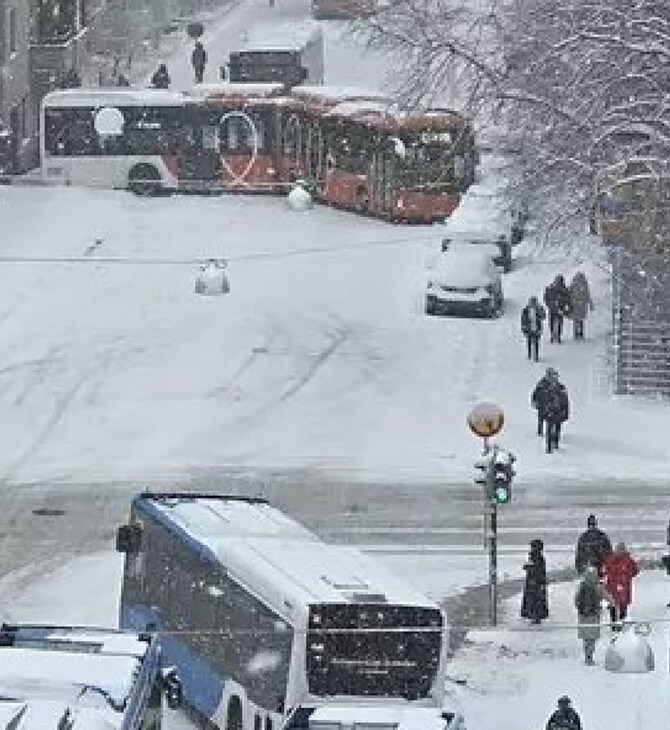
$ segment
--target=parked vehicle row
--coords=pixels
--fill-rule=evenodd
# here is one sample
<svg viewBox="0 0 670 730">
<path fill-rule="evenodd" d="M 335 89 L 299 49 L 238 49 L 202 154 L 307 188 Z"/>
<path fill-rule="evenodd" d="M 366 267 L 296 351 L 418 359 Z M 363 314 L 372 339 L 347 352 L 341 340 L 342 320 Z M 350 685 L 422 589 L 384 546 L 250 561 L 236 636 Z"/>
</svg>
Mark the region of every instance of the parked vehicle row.
<svg viewBox="0 0 670 730">
<path fill-rule="evenodd" d="M 503 161 L 494 157 L 482 160 L 480 175 L 482 179 L 470 187 L 451 216 L 445 221 L 441 249 L 428 275 L 425 309 L 427 314 L 447 314 L 471 316 L 496 317 L 504 311 L 504 296 L 501 272 L 508 273 L 513 269 L 513 249 L 524 237 L 528 213 L 524 207 L 511 201 L 504 186 L 501 171 Z"/>
</svg>

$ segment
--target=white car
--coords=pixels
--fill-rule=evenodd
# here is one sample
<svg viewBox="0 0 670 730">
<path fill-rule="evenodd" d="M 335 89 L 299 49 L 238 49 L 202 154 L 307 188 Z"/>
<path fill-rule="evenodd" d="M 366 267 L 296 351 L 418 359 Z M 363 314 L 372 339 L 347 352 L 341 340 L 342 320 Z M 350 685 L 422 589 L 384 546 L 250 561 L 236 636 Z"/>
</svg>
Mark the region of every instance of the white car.
<svg viewBox="0 0 670 730">
<path fill-rule="evenodd" d="M 502 313 L 504 306 L 504 298 L 500 271 L 493 262 L 490 253 L 473 246 L 459 246 L 440 253 L 434 266 L 430 271 L 427 284 L 425 310 L 428 315 L 443 314 L 451 314 L 473 316 L 497 317 Z"/>
</svg>

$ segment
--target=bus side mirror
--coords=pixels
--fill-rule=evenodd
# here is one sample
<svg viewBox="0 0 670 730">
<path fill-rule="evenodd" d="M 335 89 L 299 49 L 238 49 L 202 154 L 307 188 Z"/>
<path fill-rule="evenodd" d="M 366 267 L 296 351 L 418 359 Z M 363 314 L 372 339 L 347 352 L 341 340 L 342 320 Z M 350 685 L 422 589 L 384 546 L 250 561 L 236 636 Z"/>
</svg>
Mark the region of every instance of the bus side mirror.
<svg viewBox="0 0 670 730">
<path fill-rule="evenodd" d="M 116 551 L 124 553 L 138 553 L 141 546 L 141 528 L 135 524 L 130 525 L 122 525 L 117 529 L 116 540 Z"/>
<path fill-rule="evenodd" d="M 175 667 L 167 667 L 162 670 L 162 685 L 166 698 L 167 704 L 170 709 L 177 709 L 182 705 L 183 699 L 183 694 L 182 685 L 176 671 Z"/>
</svg>

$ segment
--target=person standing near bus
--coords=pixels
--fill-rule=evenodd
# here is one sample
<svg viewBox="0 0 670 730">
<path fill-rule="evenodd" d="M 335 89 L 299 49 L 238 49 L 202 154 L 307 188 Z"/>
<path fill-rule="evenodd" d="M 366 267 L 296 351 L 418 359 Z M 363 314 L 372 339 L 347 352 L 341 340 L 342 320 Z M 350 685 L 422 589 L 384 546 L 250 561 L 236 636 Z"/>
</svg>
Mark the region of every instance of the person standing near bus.
<svg viewBox="0 0 670 730">
<path fill-rule="evenodd" d="M 152 76 L 151 81 L 152 87 L 158 89 L 168 89 L 170 84 L 170 78 L 167 67 L 165 63 L 160 63 L 157 69 Z"/>
<path fill-rule="evenodd" d="M 193 67 L 195 78 L 195 83 L 202 83 L 203 81 L 205 68 L 207 61 L 207 54 L 202 43 L 200 41 L 196 41 L 194 49 L 191 56 L 191 62 Z"/>
</svg>

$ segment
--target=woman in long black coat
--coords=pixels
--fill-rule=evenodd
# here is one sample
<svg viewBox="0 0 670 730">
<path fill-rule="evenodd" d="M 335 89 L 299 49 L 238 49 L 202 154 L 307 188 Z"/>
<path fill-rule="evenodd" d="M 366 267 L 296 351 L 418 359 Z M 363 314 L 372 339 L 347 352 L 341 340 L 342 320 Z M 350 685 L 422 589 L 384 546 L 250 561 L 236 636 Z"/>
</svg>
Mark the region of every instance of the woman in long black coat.
<svg viewBox="0 0 670 730">
<path fill-rule="evenodd" d="M 543 552 L 543 540 L 536 539 L 531 541 L 528 561 L 524 566 L 526 574 L 521 610 L 521 617 L 530 619 L 531 623 L 538 624 L 549 615 L 548 610 L 546 566 Z"/>
</svg>

